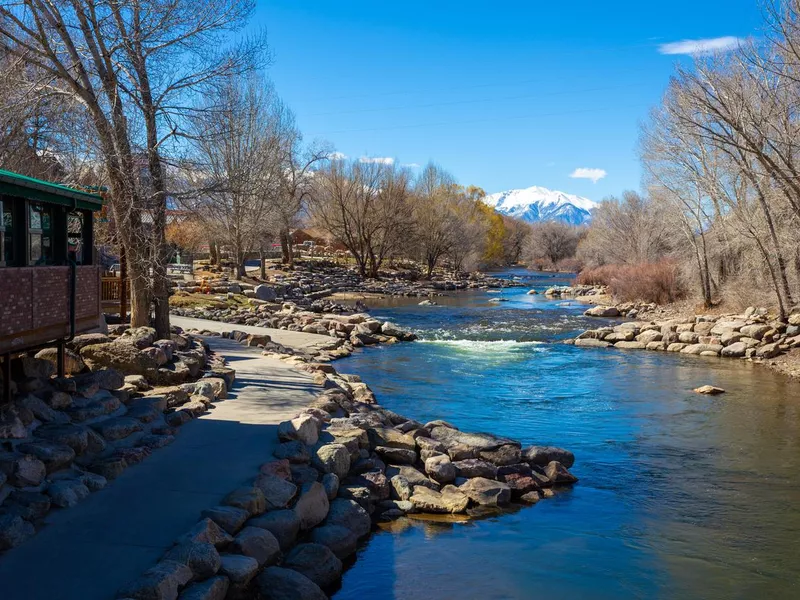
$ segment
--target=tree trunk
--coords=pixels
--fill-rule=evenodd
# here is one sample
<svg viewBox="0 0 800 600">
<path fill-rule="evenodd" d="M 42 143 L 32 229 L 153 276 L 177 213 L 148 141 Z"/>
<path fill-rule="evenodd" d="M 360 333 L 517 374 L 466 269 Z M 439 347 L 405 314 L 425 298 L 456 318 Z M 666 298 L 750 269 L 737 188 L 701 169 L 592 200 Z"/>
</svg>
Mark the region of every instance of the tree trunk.
<svg viewBox="0 0 800 600">
<path fill-rule="evenodd" d="M 260 261 L 260 276 L 261 280 L 266 280 L 266 255 L 263 247 L 260 247 L 259 253 Z"/>
<path fill-rule="evenodd" d="M 282 259 L 282 263 L 286 264 L 291 266 L 292 261 L 291 252 L 291 244 L 290 235 L 287 229 L 282 229 L 279 235 L 281 245 Z"/>
<path fill-rule="evenodd" d="M 211 265 L 219 265 L 219 254 L 218 249 L 216 243 L 212 241 L 213 242 L 209 242 L 209 261 Z"/>
<path fill-rule="evenodd" d="M 437 261 L 435 257 L 429 256 L 427 260 L 427 268 L 425 280 L 430 280 Z"/>
<path fill-rule="evenodd" d="M 130 284 L 130 327 L 137 327 L 150 326 L 151 312 L 150 308 L 151 300 L 150 292 L 146 273 L 142 273 L 141 269 L 141 265 L 135 265 L 129 262 Z M 126 255 L 130 256 L 129 251 Z"/>
<path fill-rule="evenodd" d="M 753 237 L 768 267 L 773 284 L 774 291 L 775 291 L 779 307 L 779 319 L 783 322 L 786 318 L 786 309 L 781 291 L 781 287 L 779 283 L 779 279 L 771 262 L 769 254 L 761 242 L 757 237 Z"/>
</svg>

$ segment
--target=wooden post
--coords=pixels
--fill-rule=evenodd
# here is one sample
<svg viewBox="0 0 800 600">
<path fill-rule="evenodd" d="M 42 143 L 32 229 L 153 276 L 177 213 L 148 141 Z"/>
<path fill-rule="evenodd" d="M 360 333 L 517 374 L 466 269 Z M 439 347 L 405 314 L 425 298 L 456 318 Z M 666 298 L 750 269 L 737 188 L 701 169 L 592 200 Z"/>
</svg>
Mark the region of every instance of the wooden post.
<svg viewBox="0 0 800 600">
<path fill-rule="evenodd" d="M 10 353 L 6 353 L 3 357 L 3 403 L 10 403 L 11 399 L 11 357 Z"/>
<path fill-rule="evenodd" d="M 64 341 L 60 339 L 57 346 L 57 374 L 59 378 L 63 378 L 65 375 L 65 354 Z"/>
<path fill-rule="evenodd" d="M 120 319 L 123 323 L 126 321 L 128 300 L 127 295 L 128 290 L 127 281 L 127 264 L 124 246 L 120 245 L 120 314 Z"/>
</svg>

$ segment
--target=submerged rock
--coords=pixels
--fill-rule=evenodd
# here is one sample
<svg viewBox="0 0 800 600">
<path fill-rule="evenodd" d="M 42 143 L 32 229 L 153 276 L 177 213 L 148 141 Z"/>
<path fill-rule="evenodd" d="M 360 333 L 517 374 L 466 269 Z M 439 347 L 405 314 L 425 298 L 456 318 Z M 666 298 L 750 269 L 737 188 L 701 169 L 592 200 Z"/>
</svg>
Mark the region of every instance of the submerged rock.
<svg viewBox="0 0 800 600">
<path fill-rule="evenodd" d="M 709 385 L 704 385 L 693 390 L 695 393 L 707 395 L 716 395 L 725 393 L 725 390 L 721 388 Z"/>
</svg>

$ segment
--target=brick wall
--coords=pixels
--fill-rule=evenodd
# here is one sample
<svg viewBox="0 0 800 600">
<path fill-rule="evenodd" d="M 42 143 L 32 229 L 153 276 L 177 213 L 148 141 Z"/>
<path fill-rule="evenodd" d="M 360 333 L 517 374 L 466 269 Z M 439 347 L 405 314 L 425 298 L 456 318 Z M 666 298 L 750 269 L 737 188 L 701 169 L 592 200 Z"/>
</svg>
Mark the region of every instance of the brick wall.
<svg viewBox="0 0 800 600">
<path fill-rule="evenodd" d="M 33 329 L 32 313 L 30 309 L 30 301 L 32 289 L 32 269 L 20 269 L 0 268 L 0 336 L 11 335 L 18 332 Z"/>
<path fill-rule="evenodd" d="M 77 271 L 76 308 L 76 315 L 77 319 L 99 316 L 100 310 L 100 266 L 78 266 Z"/>
<path fill-rule="evenodd" d="M 33 293 L 31 299 L 31 303 L 33 315 L 33 328 L 37 329 L 69 322 L 69 267 L 37 267 L 32 269 L 33 275 Z"/>
<path fill-rule="evenodd" d="M 26 268 L 0 268 L 0 352 L 13 351 L 66 336 L 69 332 L 69 267 L 30 267 Z M 96 318 L 100 313 L 100 273 L 98 265 L 78 267 L 76 278 L 76 322 L 78 332 L 93 328 L 98 324 Z"/>
</svg>

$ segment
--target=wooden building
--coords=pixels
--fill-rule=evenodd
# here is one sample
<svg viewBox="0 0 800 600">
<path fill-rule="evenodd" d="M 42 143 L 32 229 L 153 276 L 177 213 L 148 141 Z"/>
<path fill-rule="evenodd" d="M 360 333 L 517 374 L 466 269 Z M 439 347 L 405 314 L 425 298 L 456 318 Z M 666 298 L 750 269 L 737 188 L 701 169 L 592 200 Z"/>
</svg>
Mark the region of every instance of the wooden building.
<svg viewBox="0 0 800 600">
<path fill-rule="evenodd" d="M 0 356 L 3 360 L 5 386 L 10 380 L 9 367 L 11 356 L 46 346 L 58 345 L 62 357 L 64 343 L 78 333 L 97 328 L 101 314 L 100 301 L 100 267 L 95 260 L 93 232 L 93 213 L 102 208 L 102 198 L 96 195 L 0 170 Z"/>
</svg>

